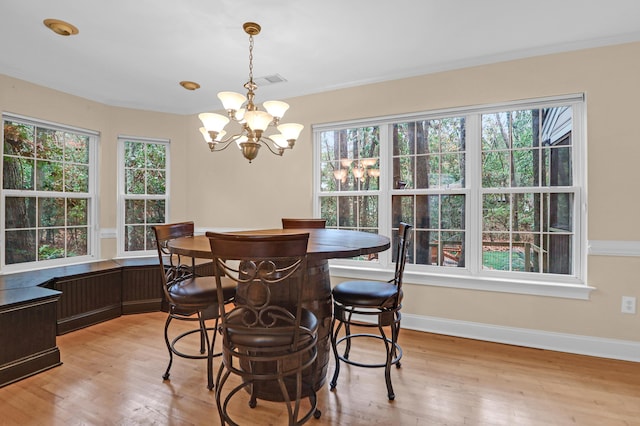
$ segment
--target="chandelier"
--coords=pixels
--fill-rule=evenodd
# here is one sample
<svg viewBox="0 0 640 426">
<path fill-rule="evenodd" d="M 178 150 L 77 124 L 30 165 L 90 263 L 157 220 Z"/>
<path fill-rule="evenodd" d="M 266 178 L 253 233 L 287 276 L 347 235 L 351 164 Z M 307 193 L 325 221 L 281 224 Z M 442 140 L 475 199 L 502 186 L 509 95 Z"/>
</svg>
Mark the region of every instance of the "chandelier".
<svg viewBox="0 0 640 426">
<path fill-rule="evenodd" d="M 261 146 L 265 145 L 273 154 L 282 156 L 286 149 L 292 149 L 304 126 L 296 123 L 279 123 L 289 106 L 287 103 L 279 101 L 268 101 L 263 103 L 264 111 L 258 109 L 254 102 L 255 93 L 257 86 L 253 80 L 253 56 L 254 36 L 260 33 L 261 27 L 256 23 L 248 22 L 243 24 L 243 29 L 249 36 L 249 80 L 243 85 L 247 92 L 246 98 L 243 94 L 233 92 L 221 92 L 217 94 L 228 116 L 214 113 L 202 113 L 198 116 L 203 125 L 200 131 L 212 152 L 222 151 L 235 142 L 245 158 L 251 163 L 256 157 Z M 227 133 L 224 128 L 231 120 L 242 126 L 239 132 L 225 138 Z M 275 127 L 280 133 L 267 136 L 264 132 L 270 127 Z"/>
<path fill-rule="evenodd" d="M 346 183 L 348 176 L 348 171 L 350 170 L 356 180 L 364 182 L 367 175 L 374 178 L 378 178 L 380 175 L 380 171 L 378 167 L 374 167 L 378 161 L 374 158 L 365 158 L 357 160 L 344 158 L 340 160 L 338 168 L 334 167 L 333 174 L 336 180 L 340 180 L 342 183 Z"/>
</svg>

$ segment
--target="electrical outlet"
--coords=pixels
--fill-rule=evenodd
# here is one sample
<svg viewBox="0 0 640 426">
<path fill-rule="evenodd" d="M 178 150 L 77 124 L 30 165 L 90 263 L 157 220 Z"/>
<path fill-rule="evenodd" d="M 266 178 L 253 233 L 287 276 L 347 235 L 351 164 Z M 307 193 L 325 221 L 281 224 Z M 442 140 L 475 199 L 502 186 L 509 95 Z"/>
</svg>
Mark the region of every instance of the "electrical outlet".
<svg viewBox="0 0 640 426">
<path fill-rule="evenodd" d="M 623 296 L 622 299 L 621 308 L 621 312 L 624 313 L 631 314 L 635 314 L 636 312 L 636 297 L 630 296 Z"/>
</svg>

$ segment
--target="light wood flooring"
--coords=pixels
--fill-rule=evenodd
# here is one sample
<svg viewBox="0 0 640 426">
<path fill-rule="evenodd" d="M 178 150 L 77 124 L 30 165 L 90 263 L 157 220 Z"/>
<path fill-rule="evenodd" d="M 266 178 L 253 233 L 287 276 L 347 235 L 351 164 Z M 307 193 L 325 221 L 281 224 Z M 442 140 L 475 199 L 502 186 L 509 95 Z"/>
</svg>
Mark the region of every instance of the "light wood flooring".
<svg viewBox="0 0 640 426">
<path fill-rule="evenodd" d="M 397 399 L 392 402 L 387 400 L 382 370 L 343 366 L 336 391 L 330 392 L 326 384 L 319 393 L 320 420 L 310 419 L 309 425 L 640 425 L 640 364 L 559 353 L 404 330 L 399 337 L 404 350 L 402 368 L 391 372 Z M 169 382 L 161 379 L 168 358 L 162 335 L 166 313 L 151 313 L 125 316 L 58 337 L 63 365 L 0 389 L 0 425 L 220 425 L 212 393 L 206 389 L 205 361 L 176 358 Z M 281 425 L 284 417 L 283 405 L 259 402 L 252 410 L 243 403 L 234 407 L 245 425 Z M 373 342 L 362 354 L 372 360 L 377 348 Z"/>
</svg>

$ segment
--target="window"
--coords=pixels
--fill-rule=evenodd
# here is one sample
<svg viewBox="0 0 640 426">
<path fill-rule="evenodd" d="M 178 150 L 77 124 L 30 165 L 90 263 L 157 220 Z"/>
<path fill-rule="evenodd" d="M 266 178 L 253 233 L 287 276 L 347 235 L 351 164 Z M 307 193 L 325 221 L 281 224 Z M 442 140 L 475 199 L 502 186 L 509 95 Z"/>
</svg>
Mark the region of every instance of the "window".
<svg viewBox="0 0 640 426">
<path fill-rule="evenodd" d="M 585 254 L 582 210 L 584 178 L 583 100 L 581 96 L 528 101 L 495 106 L 484 106 L 354 122 L 314 126 L 318 176 L 316 188 L 316 214 L 326 219 L 328 227 L 364 230 L 394 236 L 401 221 L 413 224 L 414 232 L 408 267 L 416 276 L 421 274 L 425 281 L 451 276 L 484 282 L 509 281 L 513 283 L 560 283 L 584 286 L 583 258 Z M 380 261 L 385 268 L 393 261 L 393 257 L 381 254 Z M 356 266 L 353 260 L 342 264 Z"/>
<path fill-rule="evenodd" d="M 120 166 L 119 193 L 119 255 L 135 255 L 148 254 L 156 251 L 155 238 L 152 229 L 152 225 L 165 223 L 168 210 L 168 181 L 169 146 L 168 141 L 153 140 L 129 137 L 119 137 L 119 162 Z"/>
<path fill-rule="evenodd" d="M 5 216 L 2 225 L 2 266 L 4 270 L 32 268 L 35 264 L 46 266 L 75 262 L 91 259 L 96 256 L 95 213 L 95 157 L 97 141 L 97 133 L 10 115 L 3 115 L 3 133 L 2 208 Z"/>
<path fill-rule="evenodd" d="M 460 117 L 449 117 L 444 118 L 392 124 L 392 168 L 393 176 L 391 198 L 392 222 L 394 231 L 402 220 L 414 226 L 414 242 L 408 262 L 427 265 L 452 266 L 452 260 L 463 251 L 455 249 L 465 240 L 465 205 L 466 195 L 459 190 L 465 188 L 465 119 Z M 455 266 L 464 266 L 464 259 L 458 259 Z"/>
<path fill-rule="evenodd" d="M 579 193 L 573 183 L 572 142 L 572 107 L 568 106 L 496 112 L 482 114 L 482 213 L 483 268 L 491 269 L 573 275 L 575 266 L 573 253 L 575 236 L 573 212 Z"/>
</svg>

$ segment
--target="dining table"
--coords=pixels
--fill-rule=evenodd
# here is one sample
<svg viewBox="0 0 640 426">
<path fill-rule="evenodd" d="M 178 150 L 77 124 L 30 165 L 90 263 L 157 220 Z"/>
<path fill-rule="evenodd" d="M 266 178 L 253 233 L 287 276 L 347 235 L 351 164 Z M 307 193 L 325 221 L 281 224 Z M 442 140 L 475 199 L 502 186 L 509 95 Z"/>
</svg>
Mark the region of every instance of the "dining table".
<svg viewBox="0 0 640 426">
<path fill-rule="evenodd" d="M 322 228 L 305 228 L 303 229 L 267 229 L 224 232 L 226 234 L 251 235 L 275 235 L 305 233 L 309 233 L 307 249 L 307 282 L 302 295 L 303 307 L 313 312 L 318 319 L 319 326 L 318 331 L 317 358 L 315 363 L 310 370 L 311 377 L 307 378 L 316 392 L 322 387 L 326 379 L 330 356 L 330 336 L 332 316 L 332 307 L 329 259 L 350 258 L 362 256 L 372 256 L 379 252 L 387 250 L 390 246 L 390 238 L 373 232 L 338 229 Z M 196 258 L 211 258 L 209 239 L 204 235 L 178 238 L 169 242 L 168 246 L 173 253 Z M 269 395 L 262 395 L 264 399 L 269 399 Z M 288 303 L 287 299 L 281 302 Z"/>
</svg>

